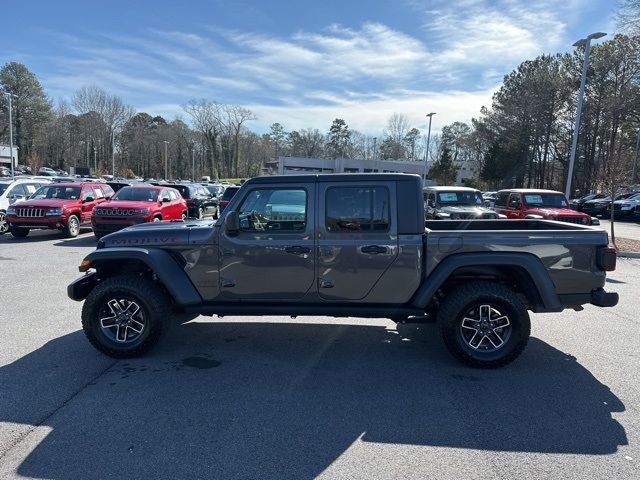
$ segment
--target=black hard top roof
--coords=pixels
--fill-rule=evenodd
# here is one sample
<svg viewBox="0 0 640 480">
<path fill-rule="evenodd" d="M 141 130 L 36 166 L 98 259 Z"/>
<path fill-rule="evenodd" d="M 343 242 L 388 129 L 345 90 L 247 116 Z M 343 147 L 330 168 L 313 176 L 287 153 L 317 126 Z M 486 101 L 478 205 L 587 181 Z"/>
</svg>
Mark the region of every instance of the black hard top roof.
<svg viewBox="0 0 640 480">
<path fill-rule="evenodd" d="M 298 182 L 302 183 L 317 182 L 343 182 L 366 181 L 394 181 L 411 179 L 414 180 L 420 180 L 420 176 L 412 174 L 396 173 L 347 173 L 345 174 L 314 174 L 269 176 L 255 177 L 247 180 L 247 183 L 256 184 L 287 183 L 294 183 Z"/>
</svg>

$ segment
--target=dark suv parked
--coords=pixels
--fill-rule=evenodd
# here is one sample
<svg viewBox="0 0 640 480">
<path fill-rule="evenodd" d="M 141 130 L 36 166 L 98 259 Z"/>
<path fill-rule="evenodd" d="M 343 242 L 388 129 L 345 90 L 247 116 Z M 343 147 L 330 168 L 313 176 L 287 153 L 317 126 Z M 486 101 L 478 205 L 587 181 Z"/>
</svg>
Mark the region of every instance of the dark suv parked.
<svg viewBox="0 0 640 480">
<path fill-rule="evenodd" d="M 193 218 L 201 219 L 207 216 L 218 219 L 218 202 L 204 186 L 198 184 L 162 183 L 152 183 L 153 185 L 170 187 L 176 189 L 186 201 L 188 209 L 188 217 Z"/>
</svg>

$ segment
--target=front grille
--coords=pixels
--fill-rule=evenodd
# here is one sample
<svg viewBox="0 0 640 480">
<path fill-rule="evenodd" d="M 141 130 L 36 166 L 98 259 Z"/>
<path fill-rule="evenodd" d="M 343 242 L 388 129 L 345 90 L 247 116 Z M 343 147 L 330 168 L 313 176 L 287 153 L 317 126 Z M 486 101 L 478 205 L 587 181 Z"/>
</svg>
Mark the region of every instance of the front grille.
<svg viewBox="0 0 640 480">
<path fill-rule="evenodd" d="M 17 208 L 16 211 L 17 216 L 22 217 L 32 218 L 39 217 L 43 217 L 44 215 L 44 211 L 46 211 L 42 208 L 26 208 L 22 207 L 24 208 Z"/>
<path fill-rule="evenodd" d="M 575 216 L 561 216 L 556 218 L 558 219 L 556 220 L 569 223 L 580 224 L 584 224 L 583 221 L 583 217 Z"/>
<path fill-rule="evenodd" d="M 105 216 L 115 217 L 124 216 L 130 216 L 135 214 L 135 210 L 133 209 L 106 208 L 95 208 L 94 211 L 96 215 Z"/>
</svg>

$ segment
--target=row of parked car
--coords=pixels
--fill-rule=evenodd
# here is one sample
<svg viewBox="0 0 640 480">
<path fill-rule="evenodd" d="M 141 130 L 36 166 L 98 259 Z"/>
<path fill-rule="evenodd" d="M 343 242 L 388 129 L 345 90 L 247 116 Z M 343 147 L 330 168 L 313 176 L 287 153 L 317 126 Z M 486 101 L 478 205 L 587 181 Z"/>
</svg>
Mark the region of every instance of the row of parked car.
<svg viewBox="0 0 640 480">
<path fill-rule="evenodd" d="M 547 219 L 585 225 L 599 225 L 598 219 L 586 213 L 572 209 L 564 194 L 556 191 L 537 189 L 507 189 L 496 192 L 487 192 L 483 195 L 480 191 L 472 188 L 462 187 L 433 186 L 423 188 L 425 215 L 426 220 L 490 219 Z"/>
<path fill-rule="evenodd" d="M 51 179 L 44 177 L 21 177 L 16 179 L 0 180 L 0 235 L 9 232 L 16 238 L 26 237 L 33 229 L 52 229 L 63 231 L 67 237 L 76 237 L 82 228 L 92 228 L 97 238 L 132 225 L 150 222 L 211 218 L 215 219 L 240 187 L 233 185 L 224 185 L 212 183 L 142 182 L 129 183 L 120 181 L 108 182 L 99 179 L 87 180 Z"/>
<path fill-rule="evenodd" d="M 601 216 L 604 218 L 610 218 L 612 213 L 615 219 L 625 218 L 629 219 L 640 220 L 640 192 L 636 191 L 630 191 L 616 195 L 613 202 L 613 213 L 611 210 L 611 196 L 600 193 L 593 193 L 578 199 L 571 200 L 570 205 L 574 210 L 581 211 L 594 217 Z"/>
</svg>

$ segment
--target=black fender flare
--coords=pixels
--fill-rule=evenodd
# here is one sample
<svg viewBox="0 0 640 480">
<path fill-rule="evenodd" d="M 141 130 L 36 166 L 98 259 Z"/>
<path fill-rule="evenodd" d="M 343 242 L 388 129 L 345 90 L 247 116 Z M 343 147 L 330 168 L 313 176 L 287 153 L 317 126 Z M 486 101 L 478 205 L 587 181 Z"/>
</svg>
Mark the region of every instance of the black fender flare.
<svg viewBox="0 0 640 480">
<path fill-rule="evenodd" d="M 436 292 L 456 269 L 463 267 L 478 266 L 489 266 L 493 267 L 508 266 L 522 267 L 528 273 L 543 305 L 534 305 L 534 311 L 557 312 L 562 311 L 563 307 L 554 284 L 541 260 L 533 254 L 517 252 L 493 252 L 462 253 L 451 255 L 440 262 L 428 276 L 415 294 L 410 302 L 414 307 L 424 309 L 428 304 Z"/>
<path fill-rule="evenodd" d="M 111 262 L 132 260 L 144 263 L 154 274 L 171 295 L 178 306 L 194 306 L 202 303 L 202 298 L 188 276 L 171 254 L 165 250 L 153 248 L 138 248 L 134 247 L 122 248 L 116 247 L 96 250 L 90 253 L 82 262 L 81 271 L 86 271 L 91 268 L 100 269 L 100 267 Z M 69 286 L 68 293 L 73 300 L 81 300 L 85 298 L 93 287 L 81 289 L 81 294 L 78 287 L 73 293 L 72 285 L 82 281 L 82 277 Z"/>
</svg>

